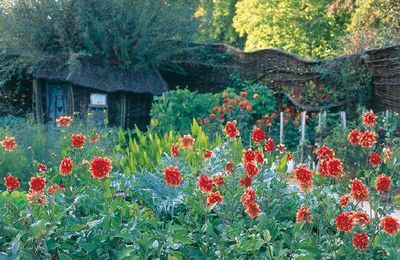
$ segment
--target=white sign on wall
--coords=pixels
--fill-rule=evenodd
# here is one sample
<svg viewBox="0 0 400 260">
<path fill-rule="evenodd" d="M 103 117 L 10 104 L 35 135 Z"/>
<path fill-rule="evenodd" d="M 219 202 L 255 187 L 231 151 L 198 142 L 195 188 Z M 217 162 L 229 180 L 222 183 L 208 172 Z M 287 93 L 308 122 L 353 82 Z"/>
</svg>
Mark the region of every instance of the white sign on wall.
<svg viewBox="0 0 400 260">
<path fill-rule="evenodd" d="M 91 95 L 90 93 L 90 105 L 95 106 L 107 106 L 107 95 L 105 94 L 96 93 L 92 93 Z"/>
</svg>

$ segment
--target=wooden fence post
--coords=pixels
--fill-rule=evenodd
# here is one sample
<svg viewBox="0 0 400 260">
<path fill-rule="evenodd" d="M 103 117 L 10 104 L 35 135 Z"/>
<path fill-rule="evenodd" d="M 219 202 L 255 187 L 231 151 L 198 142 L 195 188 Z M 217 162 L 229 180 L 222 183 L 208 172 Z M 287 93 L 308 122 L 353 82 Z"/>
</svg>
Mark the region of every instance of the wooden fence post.
<svg viewBox="0 0 400 260">
<path fill-rule="evenodd" d="M 346 128 L 347 126 L 346 117 L 346 113 L 345 111 L 341 111 L 340 114 L 341 124 L 343 128 Z"/>
</svg>

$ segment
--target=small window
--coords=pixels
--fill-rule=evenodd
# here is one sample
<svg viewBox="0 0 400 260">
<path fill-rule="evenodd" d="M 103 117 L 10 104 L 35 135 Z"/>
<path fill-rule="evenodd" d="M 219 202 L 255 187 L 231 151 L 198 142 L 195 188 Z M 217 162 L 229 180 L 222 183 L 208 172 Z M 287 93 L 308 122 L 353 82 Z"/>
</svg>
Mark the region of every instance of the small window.
<svg viewBox="0 0 400 260">
<path fill-rule="evenodd" d="M 107 96 L 106 94 L 96 93 L 91 93 L 90 96 L 90 105 L 96 107 L 107 107 Z"/>
</svg>

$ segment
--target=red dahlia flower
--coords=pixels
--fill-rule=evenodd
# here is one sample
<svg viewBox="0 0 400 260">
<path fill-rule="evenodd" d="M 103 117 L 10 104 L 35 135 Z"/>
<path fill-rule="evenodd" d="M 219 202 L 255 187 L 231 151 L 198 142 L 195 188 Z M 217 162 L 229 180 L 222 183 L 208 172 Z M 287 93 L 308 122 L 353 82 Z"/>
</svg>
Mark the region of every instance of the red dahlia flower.
<svg viewBox="0 0 400 260">
<path fill-rule="evenodd" d="M 366 131 L 362 133 L 359 139 L 359 144 L 364 148 L 369 148 L 373 146 L 376 142 L 377 136 L 375 132 L 371 131 Z"/>
<path fill-rule="evenodd" d="M 60 162 L 59 169 L 60 173 L 62 176 L 69 175 L 72 173 L 73 166 L 73 162 L 71 158 L 70 157 L 66 157 Z"/>
<path fill-rule="evenodd" d="M 73 147 L 79 149 L 84 147 L 86 138 L 85 137 L 84 135 L 80 134 L 75 134 L 73 135 L 72 135 L 71 139 L 71 143 Z"/>
<path fill-rule="evenodd" d="M 219 203 L 223 201 L 223 199 L 219 191 L 215 192 L 210 193 L 207 199 L 207 206 L 210 206 L 216 203 Z"/>
<path fill-rule="evenodd" d="M 235 166 L 232 161 L 228 161 L 225 167 L 226 173 L 228 175 L 229 175 L 235 170 Z"/>
<path fill-rule="evenodd" d="M 390 235 L 392 235 L 398 232 L 399 226 L 399 221 L 395 218 L 391 216 L 386 216 L 381 219 L 380 225 L 384 232 Z"/>
<path fill-rule="evenodd" d="M 250 187 L 249 187 L 245 189 L 243 195 L 241 197 L 240 201 L 243 205 L 247 205 L 253 203 L 256 197 L 256 194 L 254 190 Z"/>
<path fill-rule="evenodd" d="M 259 216 L 261 212 L 259 204 L 255 203 L 251 203 L 246 205 L 246 212 L 250 217 L 254 219 L 255 218 Z"/>
<path fill-rule="evenodd" d="M 181 144 L 183 148 L 192 148 L 194 144 L 195 140 L 192 136 L 188 134 L 189 135 L 184 135 L 180 140 Z"/>
<path fill-rule="evenodd" d="M 15 177 L 10 175 L 6 177 L 5 176 L 4 181 L 5 185 L 8 191 L 12 192 L 20 187 L 20 183 L 17 177 Z"/>
<path fill-rule="evenodd" d="M 235 120 L 233 121 L 228 121 L 225 127 L 225 131 L 227 136 L 232 139 L 237 136 L 240 136 L 240 133 L 236 126 L 237 125 L 237 121 Z"/>
<path fill-rule="evenodd" d="M 358 144 L 361 136 L 362 135 L 362 131 L 361 133 L 357 128 L 355 129 L 353 129 L 348 135 L 348 140 L 351 145 Z"/>
<path fill-rule="evenodd" d="M 255 152 L 255 158 L 257 163 L 259 164 L 263 164 L 264 162 L 264 155 L 262 150 L 258 150 L 256 151 Z"/>
<path fill-rule="evenodd" d="M 208 159 L 212 157 L 213 153 L 212 150 L 208 150 L 208 148 L 203 156 L 204 159 Z"/>
<path fill-rule="evenodd" d="M 92 177 L 96 179 L 103 179 L 109 176 L 109 175 L 112 170 L 112 162 L 109 158 L 103 157 L 94 157 L 90 163 L 89 171 L 90 171 Z"/>
<path fill-rule="evenodd" d="M 264 147 L 265 151 L 266 151 L 270 153 L 274 151 L 275 143 L 273 139 L 272 138 L 268 138 L 266 142 Z"/>
<path fill-rule="evenodd" d="M 295 178 L 301 183 L 311 183 L 312 177 L 312 171 L 308 170 L 305 164 L 301 164 L 296 167 L 294 174 L 295 174 Z"/>
<path fill-rule="evenodd" d="M 172 157 L 179 157 L 179 145 L 177 143 L 173 143 L 175 144 L 172 144 L 170 151 Z"/>
<path fill-rule="evenodd" d="M 351 215 L 353 219 L 354 222 L 362 226 L 367 226 L 370 222 L 369 216 L 364 212 L 363 211 L 359 211 L 357 212 L 353 212 Z"/>
<path fill-rule="evenodd" d="M 46 165 L 42 163 L 39 163 L 38 166 L 38 171 L 42 173 L 46 173 L 47 171 L 48 170 Z"/>
<path fill-rule="evenodd" d="M 67 116 L 62 116 L 57 119 L 56 120 L 57 125 L 58 127 L 65 126 L 70 126 L 72 121 L 71 117 Z"/>
<path fill-rule="evenodd" d="M 252 178 L 253 177 L 257 175 L 259 171 L 259 170 L 256 165 L 256 164 L 252 163 L 254 162 L 250 162 L 245 164 L 245 169 L 248 177 Z"/>
<path fill-rule="evenodd" d="M 26 196 L 29 202 L 32 203 L 34 202 L 36 205 L 40 205 L 44 204 L 47 200 L 46 196 L 41 192 L 37 192 L 30 190 L 29 191 Z"/>
<path fill-rule="evenodd" d="M 367 112 L 362 115 L 362 121 L 363 125 L 370 126 L 374 126 L 377 122 L 377 120 L 378 116 L 377 116 L 372 112 Z"/>
<path fill-rule="evenodd" d="M 240 186 L 243 186 L 248 187 L 252 185 L 252 178 L 247 176 L 245 177 L 241 177 L 240 180 Z"/>
<path fill-rule="evenodd" d="M 352 197 L 358 202 L 360 202 L 364 201 L 368 199 L 369 193 L 366 187 L 362 182 L 362 181 L 356 178 L 350 184 L 350 188 Z"/>
<path fill-rule="evenodd" d="M 255 126 L 252 132 L 252 139 L 255 143 L 259 143 L 265 140 L 266 139 L 266 135 L 264 131 L 260 128 L 256 127 Z"/>
<path fill-rule="evenodd" d="M 65 190 L 65 188 L 64 187 L 57 184 L 55 184 L 51 185 L 49 188 L 48 186 L 47 192 L 52 195 L 56 193 L 57 191 L 64 192 Z"/>
<path fill-rule="evenodd" d="M 306 222 L 308 223 L 311 222 L 312 218 L 311 212 L 310 212 L 308 207 L 304 205 L 302 205 L 298 210 L 296 214 L 296 221 L 297 223 Z"/>
<path fill-rule="evenodd" d="M 369 243 L 369 236 L 365 233 L 356 233 L 352 239 L 352 243 L 354 248 L 361 250 L 365 250 L 368 247 Z"/>
<path fill-rule="evenodd" d="M 31 191 L 34 192 L 42 192 L 45 188 L 46 184 L 46 180 L 45 178 L 36 176 L 37 177 L 31 177 L 31 180 L 29 182 L 29 186 Z"/>
<path fill-rule="evenodd" d="M 214 186 L 213 185 L 213 181 L 207 176 L 209 175 L 200 175 L 198 184 L 201 192 L 204 193 L 211 193 L 213 190 Z"/>
<path fill-rule="evenodd" d="M 10 152 L 14 150 L 16 146 L 17 146 L 15 141 L 15 137 L 13 137 L 5 136 L 4 140 L 0 142 L 0 143 L 4 150 Z"/>
<path fill-rule="evenodd" d="M 354 226 L 354 222 L 352 217 L 350 216 L 352 215 L 347 212 L 346 212 L 339 214 L 336 218 L 336 225 L 338 230 L 346 233 L 352 230 Z"/>
<path fill-rule="evenodd" d="M 224 178 L 223 174 L 219 173 L 217 174 L 215 174 L 211 176 L 211 179 L 213 183 L 216 187 L 219 187 L 225 184 L 224 179 Z"/>
<path fill-rule="evenodd" d="M 164 174 L 166 184 L 170 185 L 171 186 L 179 186 L 182 181 L 182 177 L 180 172 L 177 166 L 169 166 L 164 169 L 163 176 Z"/>
<path fill-rule="evenodd" d="M 325 145 L 321 146 L 318 146 L 316 150 L 314 152 L 315 155 L 317 155 L 319 160 L 322 161 L 332 159 L 334 158 L 335 154 L 333 150 Z"/>
<path fill-rule="evenodd" d="M 244 150 L 243 153 L 242 159 L 243 163 L 246 163 L 255 161 L 256 157 L 256 156 L 255 152 L 251 149 L 246 149 L 248 150 Z"/>
<path fill-rule="evenodd" d="M 369 159 L 369 161 L 373 167 L 374 167 L 378 166 L 381 162 L 381 159 L 378 153 L 374 152 L 370 152 Z"/>
<path fill-rule="evenodd" d="M 391 185 L 391 179 L 390 177 L 385 175 L 382 175 L 376 178 L 376 187 L 375 185 L 376 190 L 381 191 L 386 191 L 390 189 Z"/>
<path fill-rule="evenodd" d="M 329 175 L 335 176 L 339 176 L 343 174 L 343 165 L 341 161 L 337 158 L 334 158 L 327 161 L 327 170 Z"/>
<path fill-rule="evenodd" d="M 317 174 L 319 174 L 323 177 L 325 177 L 329 174 L 328 167 L 328 162 L 326 161 L 320 161 L 319 167 L 317 169 Z"/>
<path fill-rule="evenodd" d="M 351 194 L 346 194 L 342 196 L 341 196 L 339 200 L 339 204 L 341 207 L 345 207 L 350 203 L 351 199 Z"/>
</svg>

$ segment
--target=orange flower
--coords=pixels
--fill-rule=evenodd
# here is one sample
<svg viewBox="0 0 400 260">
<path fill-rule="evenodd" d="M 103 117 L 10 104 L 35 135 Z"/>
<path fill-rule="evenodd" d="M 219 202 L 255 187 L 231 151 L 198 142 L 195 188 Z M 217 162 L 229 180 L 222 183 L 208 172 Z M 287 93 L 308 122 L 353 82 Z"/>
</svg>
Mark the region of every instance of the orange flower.
<svg viewBox="0 0 400 260">
<path fill-rule="evenodd" d="M 366 130 L 368 131 L 363 132 L 360 137 L 359 140 L 359 144 L 364 148 L 369 148 L 373 146 L 376 143 L 377 139 L 376 141 L 377 136 L 375 132 Z"/>
<path fill-rule="evenodd" d="M 109 158 L 103 157 L 94 157 L 90 163 L 89 171 L 90 171 L 92 177 L 96 179 L 103 179 L 109 176 L 109 175 L 112 170 L 112 162 Z"/>
<path fill-rule="evenodd" d="M 206 174 L 204 175 L 200 175 L 198 183 L 200 190 L 203 193 L 210 193 L 212 192 L 214 188 L 213 186 L 213 182 Z"/>
<path fill-rule="evenodd" d="M 42 163 L 39 163 L 38 166 L 38 171 L 44 173 L 48 171 L 46 170 L 48 170 L 46 165 Z"/>
<path fill-rule="evenodd" d="M 390 235 L 392 235 L 398 232 L 399 226 L 399 221 L 395 218 L 391 216 L 386 216 L 381 219 L 380 225 L 384 232 Z"/>
<path fill-rule="evenodd" d="M 66 157 L 60 162 L 59 169 L 60 173 L 62 176 L 69 175 L 72 173 L 73 166 L 73 162 L 71 158 L 70 157 Z"/>
<path fill-rule="evenodd" d="M 4 150 L 10 152 L 14 150 L 16 146 L 15 137 L 13 137 L 5 136 L 4 140 L 0 142 L 0 143 Z"/>
<path fill-rule="evenodd" d="M 241 197 L 240 202 L 245 206 L 250 204 L 254 202 L 256 197 L 256 194 L 254 190 L 250 187 L 249 187 L 245 189 L 244 192 Z"/>
<path fill-rule="evenodd" d="M 181 144 L 183 148 L 192 148 L 194 144 L 195 140 L 192 136 L 188 134 L 189 135 L 184 135 L 180 140 Z"/>
<path fill-rule="evenodd" d="M 390 189 L 391 185 L 391 179 L 390 177 L 383 174 L 383 175 L 380 176 L 376 178 L 376 187 L 375 185 L 376 190 L 381 191 L 386 191 Z"/>
<path fill-rule="evenodd" d="M 341 207 L 345 207 L 350 203 L 351 199 L 351 194 L 346 194 L 342 196 L 341 196 L 339 200 L 339 204 Z"/>
<path fill-rule="evenodd" d="M 65 126 L 70 126 L 72 121 L 71 117 L 67 116 L 62 116 L 57 119 L 56 120 L 57 125 L 58 127 Z"/>
<path fill-rule="evenodd" d="M 204 159 L 208 159 L 212 157 L 213 153 L 212 150 L 207 149 L 204 155 L 203 156 Z"/>
<path fill-rule="evenodd" d="M 170 151 L 172 157 L 179 157 L 179 145 L 177 143 L 173 143 L 175 144 L 172 144 Z"/>
<path fill-rule="evenodd" d="M 223 174 L 219 173 L 217 174 L 213 175 L 212 174 L 211 179 L 213 183 L 216 187 L 222 186 L 224 183 L 225 185 L 224 178 Z"/>
<path fill-rule="evenodd" d="M 244 98 L 247 97 L 248 93 L 247 95 L 247 92 L 240 92 L 240 96 Z"/>
<path fill-rule="evenodd" d="M 273 139 L 272 138 L 268 138 L 266 142 L 264 147 L 265 151 L 266 151 L 270 153 L 274 151 L 275 143 Z"/>
<path fill-rule="evenodd" d="M 296 222 L 299 223 L 304 222 L 308 223 L 311 222 L 312 218 L 311 212 L 310 212 L 308 207 L 304 205 L 302 205 L 298 210 L 296 214 Z"/>
<path fill-rule="evenodd" d="M 38 192 L 30 190 L 29 191 L 26 196 L 27 196 L 27 198 L 30 203 L 34 202 L 36 205 L 40 205 L 44 204 L 47 200 L 46 196 L 41 192 Z"/>
<path fill-rule="evenodd" d="M 65 190 L 65 188 L 64 187 L 57 184 L 54 184 L 50 186 L 47 190 L 48 193 L 52 195 L 56 193 L 57 191 L 64 192 Z"/>
<path fill-rule="evenodd" d="M 318 159 L 322 161 L 325 160 L 333 159 L 335 155 L 334 151 L 330 148 L 325 145 L 321 146 L 318 146 L 316 150 L 315 149 L 314 154 L 318 156 Z"/>
<path fill-rule="evenodd" d="M 255 218 L 259 216 L 261 212 L 259 204 L 255 203 L 251 203 L 246 205 L 246 212 L 250 217 L 254 219 Z"/>
<path fill-rule="evenodd" d="M 252 111 L 253 109 L 251 105 L 247 105 L 246 108 L 247 111 Z"/>
<path fill-rule="evenodd" d="M 236 126 L 237 124 L 236 120 L 232 121 L 228 121 L 225 127 L 225 131 L 227 136 L 232 139 L 237 136 L 240 136 L 240 133 Z"/>
<path fill-rule="evenodd" d="M 259 143 L 265 140 L 266 139 L 266 135 L 264 131 L 260 128 L 256 127 L 255 126 L 252 132 L 252 139 L 255 143 Z"/>
<path fill-rule="evenodd" d="M 351 145 L 358 144 L 361 136 L 363 134 L 357 129 L 358 128 L 354 129 L 348 134 L 348 140 Z"/>
<path fill-rule="evenodd" d="M 377 120 L 378 116 L 377 116 L 372 112 L 367 112 L 362 115 L 362 123 L 367 126 L 374 126 L 377 122 Z"/>
<path fill-rule="evenodd" d="M 45 189 L 46 183 L 46 179 L 41 177 L 35 176 L 30 178 L 32 179 L 29 182 L 29 189 L 33 192 L 41 192 Z"/>
<path fill-rule="evenodd" d="M 350 188 L 352 197 L 358 202 L 360 202 L 364 201 L 368 199 L 369 193 L 365 185 L 360 180 L 356 178 L 350 184 Z"/>
<path fill-rule="evenodd" d="M 345 212 L 340 214 L 336 217 L 336 225 L 338 230 L 346 233 L 352 230 L 354 226 L 354 222 L 353 219 L 350 214 L 347 213 L 349 212 Z"/>
<path fill-rule="evenodd" d="M 249 162 L 245 164 L 245 169 L 248 177 L 252 178 L 258 174 L 259 170 L 256 165 L 252 162 Z"/>
<path fill-rule="evenodd" d="M 381 162 L 381 159 L 378 153 L 374 152 L 370 152 L 369 159 L 370 164 L 374 167 L 378 166 Z"/>
<path fill-rule="evenodd" d="M 78 149 L 83 148 L 83 147 L 85 144 L 85 139 L 86 139 L 84 135 L 80 134 L 75 134 L 73 135 L 72 135 L 71 139 L 71 143 L 73 147 Z"/>
<path fill-rule="evenodd" d="M 8 191 L 12 192 L 20 187 L 20 183 L 17 177 L 15 177 L 10 175 L 6 177 L 5 176 L 4 181 L 5 185 Z"/>
<path fill-rule="evenodd" d="M 220 203 L 224 200 L 223 199 L 219 191 L 215 192 L 210 193 L 207 199 L 207 206 L 210 206 L 216 203 Z"/>
<path fill-rule="evenodd" d="M 352 243 L 354 248 L 361 250 L 365 250 L 368 247 L 369 243 L 369 236 L 365 233 L 356 233 L 352 239 Z"/>
</svg>

